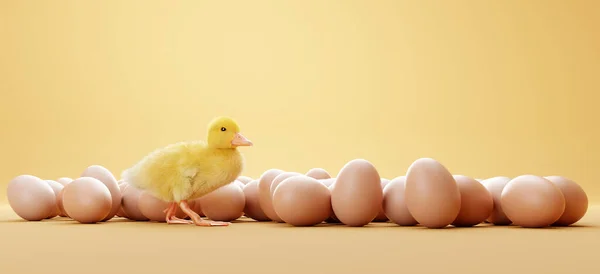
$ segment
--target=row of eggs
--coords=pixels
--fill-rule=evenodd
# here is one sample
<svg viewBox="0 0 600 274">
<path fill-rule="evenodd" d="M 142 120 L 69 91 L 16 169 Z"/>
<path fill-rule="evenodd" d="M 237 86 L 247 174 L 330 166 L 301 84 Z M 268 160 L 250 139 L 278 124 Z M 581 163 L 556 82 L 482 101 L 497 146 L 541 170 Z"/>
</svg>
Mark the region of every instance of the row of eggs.
<svg viewBox="0 0 600 274">
<path fill-rule="evenodd" d="M 515 178 L 496 177 L 481 181 L 460 175 L 453 175 L 441 164 L 432 158 L 420 158 L 410 166 L 406 175 L 389 180 L 380 177 L 375 167 L 365 159 L 356 159 L 347 163 L 333 179 L 327 171 L 319 168 L 311 169 L 305 174 L 274 169 L 269 169 L 256 180 L 243 176 L 231 183 L 189 203 L 194 211 L 215 221 L 232 221 L 244 215 L 258 221 L 284 222 L 296 226 L 316 225 L 322 222 L 339 222 L 351 226 L 363 226 L 374 221 L 391 221 L 399 225 L 407 226 L 420 224 L 432 228 L 440 228 L 448 225 L 461 226 L 473 226 L 485 221 L 498 225 L 514 224 L 526 227 L 541 227 L 551 225 L 569 225 L 581 219 L 587 210 L 587 197 L 581 187 L 571 180 L 558 176 L 540 177 L 526 174 Z M 112 173 L 102 166 L 89 166 L 76 180 L 65 178 L 44 181 L 32 175 L 21 175 L 12 180 L 7 191 L 10 205 L 18 215 L 27 220 L 39 220 L 61 216 L 68 216 L 82 223 L 91 223 L 109 220 L 116 215 L 138 221 L 153 221 L 164 222 L 167 203 L 158 199 L 123 182 L 117 182 Z M 180 209 L 177 214 L 182 218 L 186 217 Z"/>
<path fill-rule="evenodd" d="M 567 226 L 579 221 L 586 213 L 588 205 L 587 195 L 578 184 L 564 177 L 558 176 L 543 177 L 532 175 L 524 175 L 513 178 L 503 177 L 495 177 L 485 180 L 475 179 L 462 175 L 453 175 L 439 162 L 430 158 L 421 158 L 412 163 L 405 175 L 389 180 L 380 177 L 375 167 L 369 162 L 363 159 L 356 159 L 349 162 L 341 169 L 336 178 L 331 178 L 324 170 L 314 169 L 303 175 L 296 172 L 287 172 L 277 169 L 271 169 L 264 172 L 258 180 L 259 204 L 263 214 L 249 215 L 254 219 L 289 223 L 293 225 L 314 225 L 323 222 L 340 222 L 349 226 L 364 226 L 371 222 L 391 221 L 402 226 L 420 225 L 431 228 L 442 228 L 449 225 L 465 227 L 474 226 L 484 222 L 500 225 L 514 224 L 522 227 Z"/>
</svg>

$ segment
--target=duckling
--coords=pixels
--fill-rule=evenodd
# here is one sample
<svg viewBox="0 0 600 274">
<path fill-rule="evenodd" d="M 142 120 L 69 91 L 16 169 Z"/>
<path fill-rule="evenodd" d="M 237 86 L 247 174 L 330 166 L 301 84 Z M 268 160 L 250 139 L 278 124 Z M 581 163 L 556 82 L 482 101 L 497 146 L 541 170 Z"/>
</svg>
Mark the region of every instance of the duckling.
<svg viewBox="0 0 600 274">
<path fill-rule="evenodd" d="M 241 146 L 253 146 L 252 142 L 240 133 L 240 129 L 237 123 L 230 117 L 216 117 L 208 125 L 207 142 L 201 141 L 178 142 L 156 150 L 146 156 L 136 164 L 122 172 L 122 179 L 138 189 L 145 190 L 159 199 L 169 202 L 169 206 L 166 210 L 166 223 L 171 224 L 194 224 L 200 226 L 228 226 L 230 222 L 215 222 L 204 220 L 190 208 L 188 201 L 198 198 L 234 181 L 241 173 L 244 166 L 244 158 L 237 148 Z M 182 219 L 175 216 L 178 205 L 184 213 L 189 216 L 191 220 Z"/>
</svg>

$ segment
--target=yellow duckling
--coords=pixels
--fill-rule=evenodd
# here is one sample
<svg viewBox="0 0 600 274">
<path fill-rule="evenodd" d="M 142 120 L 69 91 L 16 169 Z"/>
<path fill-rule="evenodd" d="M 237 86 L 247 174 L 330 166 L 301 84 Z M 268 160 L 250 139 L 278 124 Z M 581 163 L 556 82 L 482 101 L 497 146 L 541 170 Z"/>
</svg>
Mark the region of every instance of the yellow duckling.
<svg viewBox="0 0 600 274">
<path fill-rule="evenodd" d="M 217 117 L 211 121 L 208 127 L 207 142 L 200 141 L 184 142 L 175 143 L 154 151 L 133 166 L 122 173 L 122 179 L 138 189 L 145 190 L 157 197 L 171 203 L 166 211 L 166 222 L 170 224 L 177 223 L 193 223 L 199 226 L 229 225 L 229 222 L 213 222 L 204 220 L 190 208 L 187 201 L 198 198 L 234 181 L 241 174 L 244 164 L 244 159 L 236 147 L 243 146 L 250 146 L 254 144 L 241 134 L 238 124 L 230 117 Z M 179 219 L 175 216 L 178 205 L 192 220 Z"/>
</svg>

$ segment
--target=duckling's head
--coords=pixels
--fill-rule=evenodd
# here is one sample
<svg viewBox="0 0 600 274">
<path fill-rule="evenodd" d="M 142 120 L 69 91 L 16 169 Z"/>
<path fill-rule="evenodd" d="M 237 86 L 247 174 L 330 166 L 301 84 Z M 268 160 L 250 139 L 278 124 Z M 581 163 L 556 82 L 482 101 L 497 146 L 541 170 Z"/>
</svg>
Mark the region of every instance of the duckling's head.
<svg viewBox="0 0 600 274">
<path fill-rule="evenodd" d="M 208 134 L 207 141 L 209 146 L 215 148 L 219 148 L 223 149 L 228 148 L 236 148 L 239 146 L 251 146 L 254 144 L 240 133 L 240 129 L 237 123 L 231 118 L 222 116 L 215 118 L 209 123 L 208 130 Z"/>
</svg>

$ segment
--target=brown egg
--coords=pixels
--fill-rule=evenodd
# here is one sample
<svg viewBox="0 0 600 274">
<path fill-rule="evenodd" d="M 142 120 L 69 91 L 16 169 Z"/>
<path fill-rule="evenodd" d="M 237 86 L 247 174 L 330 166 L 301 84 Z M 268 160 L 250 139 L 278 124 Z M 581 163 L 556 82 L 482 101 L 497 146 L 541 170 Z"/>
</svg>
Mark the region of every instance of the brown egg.
<svg viewBox="0 0 600 274">
<path fill-rule="evenodd" d="M 131 185 L 127 184 L 124 188 L 122 196 L 122 202 L 121 206 L 123 210 L 125 217 L 131 220 L 138 221 L 148 221 L 149 219 L 145 216 L 143 214 L 140 210 L 138 206 L 139 197 L 142 195 L 142 191 L 135 187 Z"/>
<path fill-rule="evenodd" d="M 101 166 L 97 165 L 92 165 L 85 169 L 81 176 L 82 177 L 90 177 L 95 178 L 101 181 L 105 185 L 106 185 L 110 192 L 112 201 L 111 212 L 101 221 L 105 221 L 109 220 L 115 216 L 120 207 L 122 196 L 117 182 L 115 178 L 111 172 L 107 169 Z"/>
<path fill-rule="evenodd" d="M 259 200 L 258 185 L 258 180 L 254 180 L 245 185 L 243 191 L 245 195 L 245 204 L 244 211 L 245 215 L 257 221 L 271 221 L 262 210 L 260 206 Z"/>
<path fill-rule="evenodd" d="M 588 207 L 588 198 L 585 192 L 579 184 L 567 178 L 560 176 L 548 176 L 544 178 L 550 181 L 560 189 L 565 199 L 565 209 L 561 217 L 551 225 L 558 226 L 568 226 L 577 222 L 586 214 Z"/>
<path fill-rule="evenodd" d="M 548 226 L 557 221 L 563 213 L 565 208 L 565 199 L 559 188 L 550 181 L 542 177 L 531 175 L 521 175 L 508 182 L 501 193 L 501 201 L 503 209 L 506 215 L 514 224 L 522 227 L 535 228 Z"/>
<path fill-rule="evenodd" d="M 329 188 L 329 186 L 330 186 L 335 182 L 336 178 L 331 178 L 327 179 L 318 179 L 319 182 L 323 184 L 327 187 Z"/>
<path fill-rule="evenodd" d="M 37 177 L 30 175 L 20 175 L 11 180 L 8 185 L 7 194 L 9 205 L 18 216 L 25 220 L 32 221 L 39 221 L 44 219 L 51 215 L 57 206 L 55 193 L 48 183 Z"/>
<path fill-rule="evenodd" d="M 237 181 L 239 181 L 245 185 L 252 181 L 253 179 L 251 177 L 245 176 L 239 176 L 237 179 Z"/>
<path fill-rule="evenodd" d="M 233 183 L 235 184 L 243 190 L 243 189 L 245 185 L 245 184 L 238 180 L 235 180 Z"/>
<path fill-rule="evenodd" d="M 328 187 L 328 188 L 331 194 L 332 187 L 336 180 L 336 178 L 329 178 L 331 179 L 326 179 L 318 180 L 319 182 Z M 333 211 L 333 208 L 332 211 L 331 216 L 327 219 L 324 221 L 327 223 L 341 223 Z"/>
<path fill-rule="evenodd" d="M 116 214 L 116 216 L 121 217 L 127 218 L 126 214 L 124 213 L 123 208 L 121 204 L 119 204 L 119 209 Z M 126 185 L 128 184 L 123 181 L 119 181 L 118 183 L 120 190 L 120 191 L 123 197 L 124 189 L 128 186 Z"/>
<path fill-rule="evenodd" d="M 355 226 L 357 227 L 366 225 L 372 221 L 377 215 L 382 207 L 383 193 L 381 186 L 381 179 L 377 170 L 371 163 L 363 159 L 355 159 L 345 164 L 336 177 L 336 181 L 331 187 L 331 199 L 332 207 L 336 217 L 343 223 L 349 226 Z"/>
<path fill-rule="evenodd" d="M 374 219 L 373 222 L 384 222 L 388 221 L 388 218 L 385 213 L 383 209 L 383 204 L 378 214 Z M 384 189 L 386 185 L 390 182 L 390 180 L 383 178 L 381 180 L 381 184 L 382 190 Z"/>
<path fill-rule="evenodd" d="M 503 210 L 500 197 L 503 189 L 505 186 L 511 179 L 507 177 L 501 176 L 497 176 L 482 181 L 482 183 L 486 188 L 491 195 L 493 200 L 493 211 L 487 219 L 488 222 L 497 225 L 510 225 L 512 222 L 506 215 Z"/>
<path fill-rule="evenodd" d="M 271 184 L 270 191 L 272 197 L 274 192 L 274 191 L 277 186 L 284 180 L 291 177 L 300 176 L 306 176 L 302 174 L 295 172 L 283 172 L 275 177 L 272 182 Z M 275 210 L 274 213 L 272 220 L 276 222 L 284 222 L 277 214 Z"/>
<path fill-rule="evenodd" d="M 284 172 L 275 177 L 272 182 L 270 189 L 271 195 L 274 195 L 274 192 L 277 186 L 284 180 L 291 177 L 300 176 L 306 176 L 302 174 L 297 172 Z"/>
<path fill-rule="evenodd" d="M 73 179 L 71 178 L 66 177 L 62 177 L 62 178 L 57 179 L 57 182 L 63 185 L 64 186 L 65 186 L 73 181 Z"/>
<path fill-rule="evenodd" d="M 481 223 L 491 215 L 493 208 L 493 198 L 486 188 L 480 183 L 474 179 L 463 175 L 453 175 L 454 178 L 460 190 L 461 202 L 460 210 L 458 215 L 452 223 L 453 226 L 460 227 L 467 227 L 474 226 Z"/>
<path fill-rule="evenodd" d="M 311 177 L 317 179 L 327 179 L 331 178 L 330 174 L 324 169 L 320 168 L 312 168 L 314 169 L 310 169 L 306 174 L 306 176 Z"/>
<path fill-rule="evenodd" d="M 283 220 L 284 222 L 294 226 L 311 226 L 321 223 L 329 217 L 332 213 L 331 200 L 331 195 L 328 188 L 314 178 L 302 175 L 303 176 L 293 176 L 286 179 L 278 185 L 274 192 L 273 199 L 273 205 L 276 212 Z"/>
<path fill-rule="evenodd" d="M 110 212 L 112 201 L 111 195 L 109 189 L 100 180 L 90 177 L 80 177 L 64 187 L 63 200 L 63 205 L 66 212 L 71 218 L 81 223 L 94 223 L 102 221 Z"/>
<path fill-rule="evenodd" d="M 280 174 L 285 171 L 278 169 L 269 169 L 260 176 L 258 185 L 259 191 L 259 201 L 261 208 L 266 215 L 269 219 L 274 220 L 278 218 L 272 206 L 272 197 L 270 189 L 273 179 Z"/>
<path fill-rule="evenodd" d="M 223 221 L 227 222 L 235 220 L 242 216 L 245 205 L 245 196 L 243 190 L 233 183 L 230 183 L 211 192 L 200 198 L 199 199 L 203 213 L 208 218 L 214 221 Z"/>
<path fill-rule="evenodd" d="M 459 189 L 451 173 L 439 162 L 431 158 L 420 158 L 411 164 L 406 174 L 405 193 L 406 206 L 411 214 L 419 224 L 429 228 L 442 228 L 452 223 L 458 215 L 460 210 L 461 198 Z"/>
<path fill-rule="evenodd" d="M 170 203 L 159 199 L 147 191 L 142 191 L 138 199 L 138 208 L 141 213 L 147 218 L 151 221 L 160 222 L 166 222 L 166 209 L 169 207 Z M 175 215 L 179 218 L 186 218 L 187 216 L 181 209 L 177 204 L 177 209 Z M 193 207 L 194 200 L 189 202 L 190 207 Z"/>
<path fill-rule="evenodd" d="M 54 211 L 46 218 L 49 219 L 50 219 L 55 217 L 61 214 L 61 212 L 58 205 L 58 198 L 59 194 L 62 190 L 64 187 L 63 185 L 55 181 L 51 180 L 46 180 L 46 181 L 53 190 L 54 193 L 57 200 L 57 204 Z"/>
<path fill-rule="evenodd" d="M 201 217 L 206 217 L 202 210 L 201 202 L 200 201 L 200 197 L 189 202 L 190 208 Z M 190 219 L 192 218 L 186 217 L 186 219 Z"/>
<path fill-rule="evenodd" d="M 56 198 L 57 202 L 57 207 L 58 207 L 60 212 L 59 216 L 64 217 L 69 217 L 65 210 L 64 209 L 63 202 L 64 186 L 59 193 Z"/>
<path fill-rule="evenodd" d="M 419 223 L 413 217 L 410 213 L 406 204 L 405 191 L 406 176 L 400 176 L 393 179 L 384 187 L 383 192 L 384 197 L 383 200 L 383 209 L 385 213 L 389 220 L 396 224 L 403 226 L 413 226 Z"/>
</svg>

